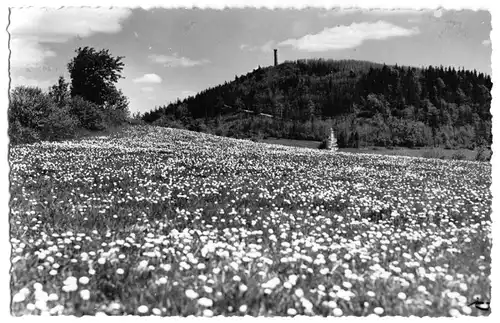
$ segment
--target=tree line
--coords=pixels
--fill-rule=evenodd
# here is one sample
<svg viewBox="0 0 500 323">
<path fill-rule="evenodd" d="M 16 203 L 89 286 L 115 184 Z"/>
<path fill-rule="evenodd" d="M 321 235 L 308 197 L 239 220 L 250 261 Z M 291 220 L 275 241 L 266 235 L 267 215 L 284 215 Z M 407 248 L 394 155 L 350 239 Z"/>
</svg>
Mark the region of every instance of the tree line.
<svg viewBox="0 0 500 323">
<path fill-rule="evenodd" d="M 323 140 L 330 126 L 334 127 L 340 147 L 379 146 L 403 146 L 408 147 L 441 146 L 451 148 L 471 148 L 479 146 L 488 146 L 492 143 L 490 106 L 492 82 L 490 76 L 483 73 L 450 67 L 425 67 L 391 66 L 364 61 L 311 59 L 285 62 L 275 67 L 258 68 L 229 82 L 204 90 L 196 95 L 154 109 L 137 117 L 148 123 L 183 128 L 241 138 L 264 136 L 294 139 Z M 270 114 L 272 118 L 261 117 L 259 113 Z M 254 112 L 249 114 L 243 110 Z"/>
</svg>

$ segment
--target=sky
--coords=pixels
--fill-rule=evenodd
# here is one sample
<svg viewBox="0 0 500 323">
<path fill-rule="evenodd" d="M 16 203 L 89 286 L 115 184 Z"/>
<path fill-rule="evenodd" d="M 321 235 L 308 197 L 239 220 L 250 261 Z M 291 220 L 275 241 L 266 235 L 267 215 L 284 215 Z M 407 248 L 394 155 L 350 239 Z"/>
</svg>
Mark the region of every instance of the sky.
<svg viewBox="0 0 500 323">
<path fill-rule="evenodd" d="M 214 10 L 210 9 L 185 9 L 69 8 L 55 9 L 33 8 L 14 8 L 11 12 L 9 28 L 11 56 L 10 61 L 11 87 L 18 85 L 38 86 L 45 90 L 62 75 L 69 81 L 67 64 L 75 55 L 75 48 L 89 46 L 99 49 L 108 49 L 113 56 L 124 56 L 123 78 L 117 85 L 129 99 L 131 112 L 144 112 L 197 93 L 251 71 L 258 66 L 273 65 L 273 48 L 278 49 L 278 58 L 280 62 L 305 58 L 356 59 L 391 64 L 418 66 L 451 66 L 477 70 L 491 75 L 491 16 L 488 11 L 414 10 L 336 10 L 314 9 L 295 10 L 241 9 Z"/>
</svg>

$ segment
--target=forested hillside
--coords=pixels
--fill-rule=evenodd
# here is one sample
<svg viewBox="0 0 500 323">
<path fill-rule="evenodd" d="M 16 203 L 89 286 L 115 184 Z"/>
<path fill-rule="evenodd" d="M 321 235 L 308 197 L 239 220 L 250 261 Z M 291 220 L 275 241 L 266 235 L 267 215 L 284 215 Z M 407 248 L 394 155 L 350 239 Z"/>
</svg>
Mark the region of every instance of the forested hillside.
<svg viewBox="0 0 500 323">
<path fill-rule="evenodd" d="M 215 133 L 219 135 L 243 138 L 272 136 L 280 138 L 322 140 L 331 124 L 334 128 L 340 147 L 377 146 L 404 146 L 408 147 L 439 146 L 451 148 L 467 148 L 492 145 L 490 105 L 492 83 L 490 76 L 476 71 L 458 70 L 447 67 L 431 67 L 422 68 L 391 66 L 363 61 L 347 60 L 339 61 L 316 59 L 286 62 L 275 67 L 259 68 L 230 82 L 208 89 L 194 96 L 156 109 L 140 116 L 147 123 Z"/>
</svg>

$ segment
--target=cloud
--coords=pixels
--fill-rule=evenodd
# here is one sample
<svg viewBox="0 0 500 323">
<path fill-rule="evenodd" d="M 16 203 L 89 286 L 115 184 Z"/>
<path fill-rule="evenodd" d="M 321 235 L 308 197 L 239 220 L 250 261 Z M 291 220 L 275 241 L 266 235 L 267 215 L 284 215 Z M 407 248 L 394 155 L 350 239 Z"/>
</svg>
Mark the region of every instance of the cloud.
<svg viewBox="0 0 500 323">
<path fill-rule="evenodd" d="M 206 64 L 211 61 L 205 59 L 201 60 L 193 60 L 189 58 L 184 57 L 180 57 L 175 53 L 172 55 L 156 55 L 158 54 L 148 55 L 149 59 L 155 63 L 163 64 L 166 67 L 191 67 Z"/>
<path fill-rule="evenodd" d="M 489 39 L 485 39 L 487 40 L 483 40 L 482 43 L 483 46 L 487 46 L 491 45 L 491 40 Z"/>
<path fill-rule="evenodd" d="M 310 34 L 297 39 L 289 39 L 277 44 L 280 46 L 291 46 L 299 50 L 313 52 L 319 52 L 323 51 L 347 49 L 357 47 L 367 40 L 384 40 L 393 37 L 399 37 L 416 35 L 420 32 L 418 28 L 408 29 L 403 28 L 384 21 L 379 21 L 374 23 L 354 23 L 348 26 L 339 26 L 325 29 L 321 32 L 316 34 Z"/>
<path fill-rule="evenodd" d="M 57 9 L 33 8 L 27 8 L 13 9 L 10 19 L 11 21 L 8 30 L 11 36 L 11 65 L 14 67 L 35 67 L 44 62 L 45 58 L 57 56 L 54 52 L 44 46 L 49 43 L 63 43 L 75 37 L 88 37 L 97 33 L 107 33 L 112 34 L 121 31 L 121 22 L 131 14 L 131 10 L 126 8 L 114 8 L 110 9 L 102 8 L 67 8 Z"/>
<path fill-rule="evenodd" d="M 40 80 L 29 78 L 22 76 L 12 76 L 11 79 L 11 89 L 15 88 L 17 86 L 27 86 L 38 87 L 42 89 L 42 90 L 46 90 L 53 85 L 57 83 L 57 81 L 55 80 Z"/>
<path fill-rule="evenodd" d="M 429 12 L 429 10 L 402 9 L 371 9 L 347 8 L 348 9 L 343 9 L 329 10 L 325 12 L 321 12 L 318 16 L 323 17 L 339 16 L 353 14 L 362 14 L 374 16 L 385 16 L 408 15 L 421 15 Z"/>
<path fill-rule="evenodd" d="M 244 44 L 240 45 L 240 50 L 253 51 L 271 52 L 275 46 L 276 44 L 276 42 L 272 40 L 271 40 L 260 46 L 253 46 L 246 44 Z"/>
<path fill-rule="evenodd" d="M 137 78 L 132 81 L 135 83 L 160 83 L 162 82 L 162 78 L 156 74 L 145 74 L 141 77 Z"/>
<path fill-rule="evenodd" d="M 22 67 L 30 68 L 39 67 L 45 60 L 47 58 L 56 56 L 56 53 L 53 51 L 45 48 L 36 40 L 29 39 L 13 38 L 10 42 L 10 46 L 11 52 L 10 61 L 11 67 L 17 68 Z"/>
</svg>

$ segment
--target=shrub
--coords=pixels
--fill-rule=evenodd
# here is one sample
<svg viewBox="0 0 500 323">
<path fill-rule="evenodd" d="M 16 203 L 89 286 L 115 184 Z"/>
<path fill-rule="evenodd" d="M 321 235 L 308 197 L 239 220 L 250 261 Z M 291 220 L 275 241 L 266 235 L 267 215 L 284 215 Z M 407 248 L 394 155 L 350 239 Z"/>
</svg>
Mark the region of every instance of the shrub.
<svg viewBox="0 0 500 323">
<path fill-rule="evenodd" d="M 451 157 L 451 159 L 456 160 L 465 160 L 466 158 L 466 156 L 463 151 L 458 151 L 454 153 Z"/>
<path fill-rule="evenodd" d="M 53 103 L 47 95 L 43 93 L 41 89 L 37 87 L 32 87 L 20 86 L 15 88 L 11 91 L 8 112 L 9 127 L 8 132 L 12 144 L 31 143 L 41 139 L 40 134 L 41 130 L 44 126 L 44 122 L 51 112 Z"/>
<path fill-rule="evenodd" d="M 16 88 L 11 92 L 9 106 L 9 134 L 12 144 L 31 143 L 41 140 L 57 140 L 68 139 L 74 137 L 78 126 L 78 119 L 70 113 L 70 108 L 65 106 L 59 105 L 52 99 L 50 95 L 42 92 L 42 90 L 36 87 L 27 87 L 21 86 Z"/>
<path fill-rule="evenodd" d="M 432 149 L 424 152 L 422 155 L 423 158 L 444 159 L 445 157 L 445 155 L 441 149 Z"/>
<path fill-rule="evenodd" d="M 74 137 L 77 130 L 78 124 L 78 120 L 75 116 L 71 115 L 69 111 L 69 107 L 58 107 L 54 106 L 51 112 L 47 118 L 42 122 L 44 123 L 41 130 L 41 139 L 50 141 L 57 140 L 62 140 L 69 139 Z"/>
<path fill-rule="evenodd" d="M 326 139 L 322 141 L 321 142 L 318 147 L 318 149 L 327 149 L 328 145 L 328 141 Z"/>
<path fill-rule="evenodd" d="M 477 152 L 475 158 L 476 161 L 484 161 L 482 162 L 490 161 L 491 159 L 491 152 L 487 149 L 484 147 L 480 147 Z"/>
<path fill-rule="evenodd" d="M 35 129 L 23 126 L 19 120 L 14 121 L 9 123 L 8 135 L 12 144 L 33 143 L 40 140 L 39 133 Z"/>
<path fill-rule="evenodd" d="M 79 96 L 72 97 L 70 104 L 70 108 L 69 110 L 72 115 L 76 117 L 79 122 L 79 126 L 92 131 L 101 131 L 106 128 L 105 121 L 105 117 L 100 107 L 93 103 L 86 100 Z"/>
<path fill-rule="evenodd" d="M 19 86 L 12 90 L 10 97 L 8 116 L 9 123 L 19 122 L 22 127 L 30 128 L 35 130 L 39 130 L 41 126 L 40 121 L 50 113 L 51 100 L 47 95 L 43 93 L 41 89 L 37 87 L 33 87 Z"/>
</svg>

